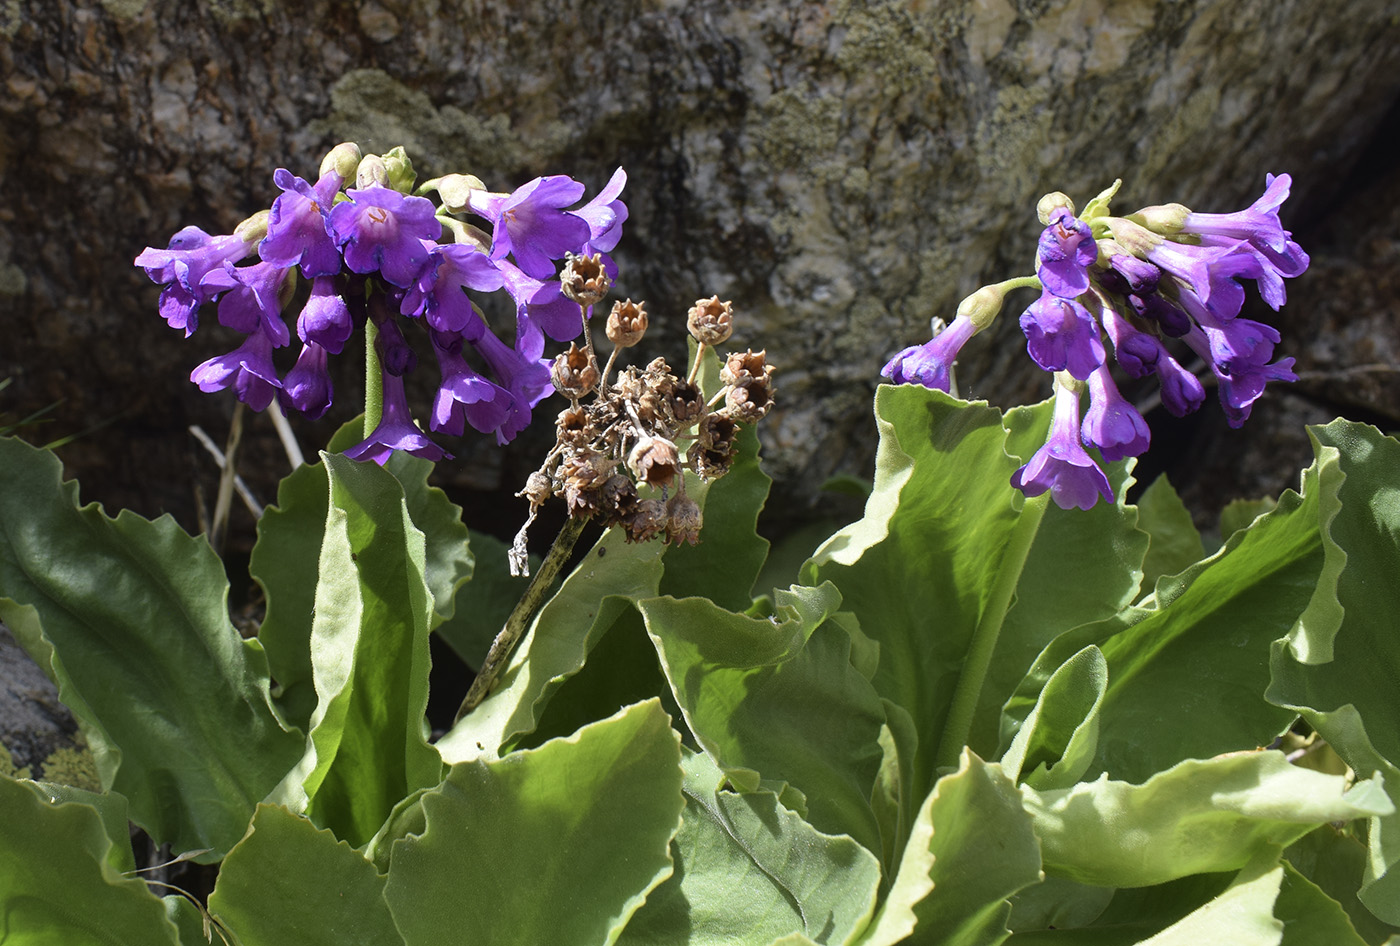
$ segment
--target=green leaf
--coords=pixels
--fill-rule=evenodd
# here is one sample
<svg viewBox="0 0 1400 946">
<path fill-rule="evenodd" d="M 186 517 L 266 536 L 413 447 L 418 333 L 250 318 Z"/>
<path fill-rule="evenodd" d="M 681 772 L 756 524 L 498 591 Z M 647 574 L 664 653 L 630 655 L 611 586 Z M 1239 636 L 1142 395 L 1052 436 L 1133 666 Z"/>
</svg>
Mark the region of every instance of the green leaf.
<svg viewBox="0 0 1400 946">
<path fill-rule="evenodd" d="M 27 786 L 43 800 L 51 804 L 74 803 L 86 805 L 98 811 L 111 844 L 107 854 L 107 863 L 117 872 L 132 872 L 136 868 L 130 833 L 128 802 L 124 797 L 115 792 L 97 793 L 74 787 L 46 781 L 33 781 L 25 779 L 19 782 Z"/>
<path fill-rule="evenodd" d="M 609 530 L 561 585 L 559 590 L 541 609 L 491 694 L 436 744 L 445 761 L 452 763 L 495 756 L 520 736 L 535 730 L 550 698 L 570 675 L 577 673 L 598 641 L 631 607 L 634 600 L 655 595 L 661 578 L 663 546 L 658 543 L 627 544 L 621 530 Z"/>
<path fill-rule="evenodd" d="M 165 905 L 140 880 L 121 876 L 109 863 L 110 838 L 96 809 L 78 802 L 48 803 L 38 792 L 6 776 L 0 778 L 0 896 L 0 936 L 16 943 L 61 943 L 65 946 L 129 946 L 178 945 L 176 926 L 167 919 Z"/>
<path fill-rule="evenodd" d="M 385 946 L 402 942 L 384 899 L 385 879 L 364 856 L 326 830 L 317 829 L 311 822 L 279 806 L 259 805 L 244 839 L 228 853 L 209 899 L 209 910 L 236 935 L 242 946 L 281 946 L 292 941 L 301 946 L 354 946 Z"/>
<path fill-rule="evenodd" d="M 1284 854 L 1290 867 L 1314 884 L 1329 897 L 1339 902 L 1347 914 L 1354 928 L 1367 943 L 1379 944 L 1400 932 L 1400 928 L 1382 922 L 1361 903 L 1358 896 L 1366 869 L 1367 853 L 1365 842 L 1344 834 L 1329 824 L 1315 830 L 1289 847 Z"/>
<path fill-rule="evenodd" d="M 913 933 L 908 942 L 946 944 L 950 946 L 989 946 L 1004 941 L 1011 907 L 1008 898 L 1041 879 L 1039 850 L 1031 823 L 1015 786 L 996 765 L 989 765 L 965 749 L 957 772 L 943 777 L 922 803 L 890 891 L 875 921 L 859 942 L 864 946 L 880 946 L 903 941 Z"/>
<path fill-rule="evenodd" d="M 433 610 L 431 625 L 435 628 L 454 615 L 456 592 L 473 578 L 474 560 L 469 544 L 469 530 L 462 520 L 462 509 L 450 501 L 442 490 L 428 485 L 427 480 L 436 465 L 431 461 L 396 450 L 383 467 L 401 483 L 409 516 L 414 526 L 424 534 L 425 553 L 424 578 L 428 586 Z"/>
<path fill-rule="evenodd" d="M 1266 696 L 1276 704 L 1301 711 L 1307 721 L 1360 776 L 1380 772 L 1391 798 L 1400 797 L 1400 714 L 1395 701 L 1395 680 L 1400 674 L 1400 641 L 1394 632 L 1400 608 L 1400 498 L 1394 471 L 1400 468 L 1400 443 L 1367 426 L 1339 420 L 1310 430 L 1317 456 L 1314 473 L 1335 486 L 1335 501 L 1322 506 L 1324 563 L 1311 600 L 1288 637 L 1275 645 L 1272 662 L 1273 681 Z M 1400 815 L 1393 814 L 1370 823 L 1370 854 L 1360 900 L 1380 919 L 1400 926 L 1400 841 Z"/>
<path fill-rule="evenodd" d="M 176 851 L 213 849 L 206 859 L 216 859 L 241 836 L 256 802 L 267 794 L 297 758 L 301 739 L 283 728 L 271 706 L 266 660 L 258 642 L 242 640 L 227 618 L 227 582 L 220 562 L 204 539 L 188 536 L 168 516 L 151 522 L 126 511 L 111 520 L 94 504 L 78 508 L 76 482 L 61 483 L 58 458 L 6 437 L 0 442 L 0 617 L 59 688 L 60 697 L 83 725 L 105 786 L 129 799 L 132 818 L 160 843 L 170 843 Z"/>
<path fill-rule="evenodd" d="M 1272 511 L 1278 503 L 1271 497 L 1256 499 L 1237 499 L 1230 502 L 1222 509 L 1219 521 L 1220 544 L 1227 540 L 1239 530 L 1247 528 L 1259 517 Z"/>
<path fill-rule="evenodd" d="M 314 619 L 310 647 L 318 700 L 303 758 L 275 795 L 358 846 L 373 836 L 397 802 L 416 788 L 437 784 L 441 775 L 441 759 L 423 736 L 428 683 L 430 599 L 424 576 L 424 538 L 410 519 L 400 482 L 374 464 L 361 464 L 338 455 L 322 454 L 329 478 L 330 500 L 320 557 Z"/>
<path fill-rule="evenodd" d="M 1168 928 L 1224 893 L 1236 877 L 1236 873 L 1197 874 L 1155 886 L 1118 889 L 1083 885 L 1054 876 L 1016 895 L 1012 919 L 1016 933 L 1011 942 L 1015 946 L 1058 946 L 1067 940 L 1099 946 L 1133 946 Z"/>
<path fill-rule="evenodd" d="M 679 826 L 683 805 L 679 741 L 658 701 L 637 704 L 572 736 L 490 762 L 482 760 L 454 765 L 442 785 L 422 796 L 424 831 L 394 843 L 385 895 L 399 929 L 409 946 L 462 942 L 533 945 L 546 942 L 611 944 L 650 892 L 673 872 L 669 845 Z"/>
<path fill-rule="evenodd" d="M 1068 787 L 1076 783 L 1092 763 L 1098 744 L 1099 713 L 1108 681 L 1107 664 L 1098 648 L 1090 646 L 1073 656 L 1052 675 L 1031 713 L 1000 763 L 1009 776 L 1041 791 Z"/>
<path fill-rule="evenodd" d="M 1284 924 L 1283 946 L 1366 946 L 1366 941 L 1359 936 L 1341 905 L 1285 862 L 1284 878 L 1274 913 Z"/>
<path fill-rule="evenodd" d="M 1139 526 L 1149 534 L 1150 542 L 1143 568 L 1143 587 L 1151 589 L 1159 578 L 1164 575 L 1175 575 L 1205 557 L 1204 545 L 1188 511 L 1164 474 L 1158 477 L 1143 493 L 1138 501 Z"/>
<path fill-rule="evenodd" d="M 808 797 L 808 819 L 820 832 L 847 833 L 871 850 L 880 850 L 879 830 L 869 801 L 881 761 L 879 738 L 885 715 L 878 694 L 851 663 L 851 639 L 844 629 L 826 620 L 840 604 L 840 596 L 829 583 L 816 588 L 798 587 L 778 595 L 780 621 L 733 614 L 702 598 L 642 600 L 638 604 L 674 694 L 696 739 L 722 766 L 731 782 L 742 790 L 757 790 L 760 779 L 788 782 Z"/>
<path fill-rule="evenodd" d="M 686 804 L 680 829 L 671 846 L 676 872 L 651 894 L 617 941 L 624 946 L 687 944 L 694 946 L 761 946 L 795 933 L 821 944 L 847 943 L 865 925 L 873 909 L 881 877 L 876 858 L 848 837 L 826 836 L 782 806 L 774 792 L 762 791 L 739 794 L 719 790 L 726 776 L 706 754 L 688 754 L 684 761 Z"/>
<path fill-rule="evenodd" d="M 475 560 L 471 580 L 456 591 L 454 614 L 434 629 L 469 667 L 480 667 L 492 641 L 500 631 L 529 583 L 528 576 L 514 576 L 510 574 L 507 553 L 510 546 L 493 536 L 473 531 L 470 535 L 470 544 Z M 539 556 L 532 556 L 530 564 L 532 574 L 539 564 Z"/>
<path fill-rule="evenodd" d="M 1142 942 L 1141 946 L 1196 946 L 1207 942 L 1227 943 L 1233 946 L 1275 946 L 1282 941 L 1284 926 L 1273 914 L 1274 905 L 1278 898 L 1284 872 L 1275 853 L 1265 851 L 1252 863 L 1242 870 L 1232 885 L 1220 895 L 1161 932 Z"/>
<path fill-rule="evenodd" d="M 1087 774 L 1109 773 L 1112 777 L 1138 783 L 1184 758 L 1200 758 L 1267 745 L 1293 722 L 1294 714 L 1263 699 L 1270 678 L 1265 658 L 1281 628 L 1291 626 L 1306 606 L 1323 559 L 1316 519 L 1320 496 L 1334 488 L 1313 469 L 1304 476 L 1304 494 L 1286 491 L 1275 511 L 1232 537 L 1222 550 L 1180 574 L 1160 580 L 1154 594 L 1110 619 L 1061 634 L 1041 655 L 1005 708 L 1008 719 L 1021 719 L 1035 702 L 1046 678 L 1071 655 L 1092 643 L 1100 647 L 1108 664 L 1109 683 L 1100 712 L 1099 752 Z"/>
<path fill-rule="evenodd" d="M 1322 823 L 1389 813 L 1395 809 L 1370 781 L 1344 793 L 1345 780 L 1289 765 L 1281 752 L 1236 753 L 1207 760 L 1187 760 L 1136 785 L 1102 777 L 1096 781 L 1044 792 L 1022 785 L 1025 806 L 1033 816 L 1047 871 L 1089 885 L 1124 887 L 1155 885 L 1186 875 L 1238 869 L 1265 847 L 1288 845 Z"/>
</svg>

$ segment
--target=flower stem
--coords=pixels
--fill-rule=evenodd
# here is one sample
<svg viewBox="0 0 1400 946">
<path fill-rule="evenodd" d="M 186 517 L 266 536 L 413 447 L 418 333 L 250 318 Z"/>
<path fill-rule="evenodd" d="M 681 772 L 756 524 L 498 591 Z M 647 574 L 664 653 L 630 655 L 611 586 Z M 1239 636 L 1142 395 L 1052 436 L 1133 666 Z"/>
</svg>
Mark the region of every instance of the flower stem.
<svg viewBox="0 0 1400 946">
<path fill-rule="evenodd" d="M 383 391 L 383 382 L 380 361 L 376 345 L 378 330 L 373 319 L 367 319 L 365 323 L 366 368 L 365 383 L 364 434 L 367 439 L 372 435 L 382 419 Z"/>
<path fill-rule="evenodd" d="M 523 635 L 584 530 L 588 519 L 570 517 L 565 523 L 529 585 L 490 647 L 481 667 L 457 713 L 454 722 L 459 721 L 484 700 L 504 668 L 512 650 Z"/>
<path fill-rule="evenodd" d="M 973 634 L 962 670 L 959 675 L 943 734 L 934 757 L 934 769 L 956 768 L 963 748 L 967 743 L 976 710 L 996 648 L 1001 630 L 1050 497 L 1046 494 L 1026 499 L 1007 545 L 987 607 Z"/>
</svg>

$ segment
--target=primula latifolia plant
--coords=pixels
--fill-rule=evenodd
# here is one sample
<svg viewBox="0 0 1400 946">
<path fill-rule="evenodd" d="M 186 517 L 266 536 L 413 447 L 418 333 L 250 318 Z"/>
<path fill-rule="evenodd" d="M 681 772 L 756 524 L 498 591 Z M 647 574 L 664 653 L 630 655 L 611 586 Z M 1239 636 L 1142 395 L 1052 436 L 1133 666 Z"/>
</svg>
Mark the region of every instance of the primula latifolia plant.
<svg viewBox="0 0 1400 946">
<path fill-rule="evenodd" d="M 26 941 L 126 943 L 1002 944 L 1379 944 L 1400 931 L 1400 710 L 1393 693 L 1400 666 L 1400 442 L 1345 419 L 1309 430 L 1315 456 L 1295 492 L 1227 506 L 1216 535 L 1203 536 L 1166 479 L 1126 501 L 1149 431 L 1110 373 L 1157 377 L 1168 411 L 1200 409 L 1211 377 L 1226 418 L 1238 426 L 1268 383 L 1293 377 L 1276 331 L 1241 315 L 1246 280 L 1276 309 L 1308 260 L 1278 218 L 1290 181 L 1281 174 L 1249 210 L 1214 216 L 1171 205 L 1110 217 L 1107 191 L 1078 214 L 1063 194 L 1043 199 L 1036 274 L 978 290 L 931 342 L 896 355 L 874 397 L 880 448 L 864 515 L 815 544 L 802 532 L 768 544 L 755 529 L 771 483 L 760 469 L 755 424 L 774 408 L 773 370 L 764 351 L 729 343 L 736 309 L 712 296 L 686 315 L 694 347 L 685 360 L 640 353 L 646 308 L 624 299 L 601 319 L 623 207 L 620 173 L 592 200 L 569 178 L 540 178 L 507 195 L 460 174 L 413 187 L 401 152 L 374 159 L 340 147 L 313 185 L 280 171 L 272 213 L 220 238 L 189 230 L 137 259 L 159 281 L 165 320 L 188 332 L 208 309 L 245 344 L 193 372 L 200 386 L 316 415 L 331 404 L 324 364 L 362 326 L 379 395 L 318 456 L 289 475 L 261 519 L 249 569 L 266 597 L 266 616 L 246 639 L 229 622 L 225 570 L 209 543 L 173 523 L 81 505 L 52 454 L 0 437 L 0 616 L 56 683 L 90 747 L 100 780 L 79 787 L 17 771 L 0 777 L 0 929 Z M 528 564 L 521 534 L 514 547 L 479 534 L 427 477 L 466 425 L 509 441 L 554 391 L 554 443 L 519 492 L 526 527 L 544 503 L 560 504 L 567 522 L 523 592 L 508 574 Z M 1050 401 L 1003 410 L 950 395 L 957 352 L 1020 286 L 1041 290 L 1020 319 L 1032 358 L 1055 377 Z M 478 672 L 455 721 L 426 722 L 433 634 Z M 131 823 L 167 856 L 202 863 L 207 899 L 178 874 L 136 869 Z M 420 429 L 401 379 L 430 347 L 443 381 Z M 491 328 L 472 300 L 505 289 L 517 324 Z M 298 299 L 301 354 L 290 369 L 273 365 Z M 586 521 L 605 528 L 565 573 Z M 545 338 L 570 345 L 549 359 Z"/>
</svg>

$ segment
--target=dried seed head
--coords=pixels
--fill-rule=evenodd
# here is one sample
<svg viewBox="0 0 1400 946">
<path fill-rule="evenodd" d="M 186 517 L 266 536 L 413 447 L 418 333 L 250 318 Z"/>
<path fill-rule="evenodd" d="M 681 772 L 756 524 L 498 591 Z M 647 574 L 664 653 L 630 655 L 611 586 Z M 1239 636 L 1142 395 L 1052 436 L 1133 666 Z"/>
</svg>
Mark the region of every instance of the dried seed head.
<svg viewBox="0 0 1400 946">
<path fill-rule="evenodd" d="M 606 323 L 606 334 L 610 341 L 619 348 L 633 347 L 641 340 L 648 327 L 648 316 L 644 309 L 644 302 L 633 303 L 630 299 L 614 303 Z"/>
<path fill-rule="evenodd" d="M 688 450 L 688 459 L 696 473 L 707 480 L 724 475 L 733 463 L 738 427 L 734 419 L 725 414 L 716 412 L 707 415 L 698 428 L 697 439 Z"/>
<path fill-rule="evenodd" d="M 630 478 L 620 473 L 613 473 L 601 488 L 601 502 L 604 526 L 606 527 L 624 522 L 635 510 L 639 500 L 635 486 Z"/>
<path fill-rule="evenodd" d="M 571 343 L 568 351 L 556 357 L 551 370 L 551 377 L 555 387 L 561 394 L 574 400 L 584 396 L 596 387 L 600 379 L 599 370 L 591 360 L 586 349 L 580 349 L 576 343 Z"/>
<path fill-rule="evenodd" d="M 560 468 L 569 515 L 574 517 L 591 515 L 598 511 L 602 504 L 602 489 L 612 472 L 612 461 L 590 451 L 582 451 L 566 458 Z"/>
<path fill-rule="evenodd" d="M 628 454 L 627 464 L 639 481 L 655 486 L 662 487 L 669 485 L 677 475 L 679 464 L 679 459 L 675 445 L 669 439 L 643 435 Z"/>
<path fill-rule="evenodd" d="M 729 354 L 721 371 L 721 380 L 724 384 L 733 385 L 748 377 L 765 377 L 773 372 L 772 366 L 766 365 L 766 349 L 755 353 L 750 349 L 742 353 L 734 352 Z"/>
<path fill-rule="evenodd" d="M 549 477 L 538 470 L 529 474 L 525 488 L 516 496 L 525 496 L 532 507 L 542 505 L 553 493 L 552 485 Z"/>
<path fill-rule="evenodd" d="M 730 388 L 726 396 L 725 412 L 737 420 L 752 423 L 756 422 L 764 417 L 773 405 L 773 391 L 771 383 L 767 379 L 747 378 Z"/>
<path fill-rule="evenodd" d="M 576 447 L 584 447 L 593 437 L 595 432 L 586 410 L 581 407 L 570 407 L 560 413 L 556 421 L 557 441 L 563 444 Z"/>
<path fill-rule="evenodd" d="M 698 543 L 699 535 L 703 522 L 703 516 L 697 503 L 684 493 L 678 493 L 667 502 L 666 541 L 679 545 L 683 541 L 693 546 Z"/>
<path fill-rule="evenodd" d="M 705 409 L 705 398 L 699 387 L 693 381 L 678 381 L 674 386 L 671 395 L 671 407 L 676 424 L 680 427 L 686 427 L 702 415 Z"/>
<path fill-rule="evenodd" d="M 699 342 L 712 346 L 721 344 L 729 338 L 733 331 L 732 304 L 728 301 L 720 301 L 717 295 L 707 300 L 698 300 L 688 313 L 687 326 L 690 333 Z"/>
<path fill-rule="evenodd" d="M 610 280 L 603 266 L 601 253 L 587 256 L 571 256 L 561 274 L 562 291 L 564 295 L 580 305 L 586 307 L 597 303 L 605 296 L 610 285 Z"/>
<path fill-rule="evenodd" d="M 645 542 L 660 534 L 666 527 L 668 520 L 667 505 L 658 499 L 639 500 L 632 512 L 624 518 L 622 523 L 628 542 Z"/>
</svg>

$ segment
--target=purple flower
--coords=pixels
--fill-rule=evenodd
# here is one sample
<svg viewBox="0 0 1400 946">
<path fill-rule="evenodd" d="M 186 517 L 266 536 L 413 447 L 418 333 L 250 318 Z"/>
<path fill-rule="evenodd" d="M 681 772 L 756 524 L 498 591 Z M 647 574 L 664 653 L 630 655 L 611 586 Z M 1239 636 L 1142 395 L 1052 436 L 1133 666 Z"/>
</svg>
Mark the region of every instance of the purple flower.
<svg viewBox="0 0 1400 946">
<path fill-rule="evenodd" d="M 354 273 L 378 272 L 385 281 L 405 289 L 414 282 L 428 258 L 428 249 L 424 241 L 436 241 L 442 233 L 431 202 L 425 198 L 406 196 L 388 187 L 373 186 L 346 191 L 351 200 L 336 205 L 329 213 L 328 224 L 344 254 L 345 262 Z"/>
<path fill-rule="evenodd" d="M 314 342 L 306 342 L 293 368 L 285 377 L 277 398 L 284 409 L 295 409 L 313 420 L 318 419 L 326 413 L 333 400 L 333 387 L 327 364 L 327 350 Z"/>
<path fill-rule="evenodd" d="M 313 343 L 331 354 L 340 354 L 354 329 L 353 319 L 347 304 L 340 294 L 336 277 L 320 276 L 313 280 L 310 295 L 297 320 L 297 334 L 304 342 Z"/>
<path fill-rule="evenodd" d="M 1143 295 L 1131 293 L 1125 297 L 1129 305 L 1140 318 L 1152 320 L 1159 324 L 1163 333 L 1171 337 L 1181 337 L 1191 330 L 1191 322 L 1185 312 L 1169 302 L 1156 292 Z"/>
<path fill-rule="evenodd" d="M 531 332 L 518 323 L 517 328 L 517 348 L 513 349 L 502 342 L 491 331 L 486 331 L 474 344 L 494 373 L 502 386 L 510 392 L 512 400 L 507 416 L 495 430 L 498 444 L 505 445 L 529 424 L 533 407 L 546 397 L 553 389 L 548 362 L 541 359 L 544 338 L 537 331 Z"/>
<path fill-rule="evenodd" d="M 1076 379 L 1083 380 L 1103 362 L 1105 354 L 1097 324 L 1091 314 L 1077 301 L 1058 296 L 1047 290 L 1021 316 L 1020 325 L 1027 338 L 1029 354 L 1042 369 L 1049 371 L 1068 370 Z"/>
<path fill-rule="evenodd" d="M 578 337 L 582 330 L 582 321 L 578 304 L 563 295 L 561 284 L 557 279 L 541 280 L 530 277 L 508 261 L 502 260 L 497 263 L 504 280 L 505 287 L 516 303 L 518 319 L 524 318 L 556 341 L 569 341 Z"/>
<path fill-rule="evenodd" d="M 269 217 L 267 234 L 257 247 L 263 261 L 287 268 L 300 264 L 304 275 L 308 278 L 333 275 L 340 272 L 342 266 L 340 253 L 327 226 L 327 220 L 334 198 L 342 182 L 341 176 L 331 169 L 319 179 L 314 188 L 303 179 L 280 167 L 274 174 L 274 182 L 284 192 L 273 201 Z"/>
<path fill-rule="evenodd" d="M 1188 213 L 1181 228 L 1182 233 L 1201 236 L 1205 235 L 1230 241 L 1247 241 L 1251 246 L 1261 249 L 1267 248 L 1279 253 L 1285 252 L 1288 239 L 1279 219 L 1278 210 L 1289 194 L 1292 176 L 1285 174 L 1277 176 L 1266 174 L 1266 192 L 1246 210 L 1226 214 Z"/>
<path fill-rule="evenodd" d="M 1162 272 L 1153 264 L 1130 255 L 1121 253 L 1113 255 L 1110 259 L 1111 272 L 1116 274 L 1126 286 L 1124 293 L 1149 294 L 1155 292 Z"/>
<path fill-rule="evenodd" d="M 1159 359 L 1165 352 L 1157 338 L 1137 328 L 1110 306 L 1104 305 L 1102 309 L 1103 325 L 1113 345 L 1116 362 L 1132 377 L 1141 378 L 1155 372 Z"/>
<path fill-rule="evenodd" d="M 431 430 L 455 436 L 463 435 L 466 422 L 482 433 L 496 433 L 510 416 L 513 399 L 510 392 L 481 375 L 470 367 L 461 353 L 462 339 L 448 337 L 433 332 L 433 351 L 441 368 L 442 382 L 435 395 L 429 426 Z"/>
<path fill-rule="evenodd" d="M 1106 476 L 1080 444 L 1079 398 L 1077 392 L 1056 383 L 1054 413 L 1049 440 L 1033 456 L 1029 462 L 1013 473 L 1010 483 L 1029 497 L 1037 496 L 1049 490 L 1056 505 L 1063 509 L 1075 508 L 1088 509 L 1093 507 L 1101 495 L 1109 504 L 1115 500 Z"/>
<path fill-rule="evenodd" d="M 1106 461 L 1115 461 L 1127 456 L 1140 456 L 1150 445 L 1150 432 L 1142 416 L 1121 394 L 1113 381 L 1107 365 L 1102 365 L 1089 376 L 1090 407 L 1084 417 L 1081 427 L 1082 440 L 1088 445 L 1097 447 Z"/>
<path fill-rule="evenodd" d="M 290 343 L 290 333 L 281 316 L 280 292 L 289 270 L 277 264 L 262 262 L 238 268 L 230 262 L 225 262 L 221 268 L 209 271 L 201 281 L 201 285 L 223 295 L 218 306 L 218 319 L 220 324 L 244 333 L 262 331 L 271 339 L 274 347 L 282 347 Z"/>
<path fill-rule="evenodd" d="M 1198 410 L 1204 401 L 1205 395 L 1204 388 L 1200 381 L 1194 374 L 1187 370 L 1169 354 L 1163 351 L 1157 366 L 1162 402 L 1169 412 L 1178 417 L 1183 417 Z"/>
<path fill-rule="evenodd" d="M 1237 318 L 1219 328 L 1198 328 L 1185 338 L 1188 345 L 1209 364 L 1219 383 L 1220 403 L 1230 426 L 1239 428 L 1248 417 L 1253 403 L 1263 394 L 1268 381 L 1292 382 L 1298 380 L 1291 369 L 1295 359 L 1289 357 L 1272 364 L 1267 363 L 1279 338 L 1278 333 L 1268 326 Z M 1236 329 L 1238 323 L 1246 323 Z"/>
<path fill-rule="evenodd" d="M 434 462 L 451 456 L 426 436 L 413 421 L 408 405 L 402 377 L 384 371 L 383 376 L 383 399 L 381 420 L 369 437 L 344 452 L 346 456 L 359 461 L 370 460 L 380 465 L 384 464 L 394 451 L 402 451 Z"/>
<path fill-rule="evenodd" d="M 573 213 L 588 222 L 590 234 L 587 242 L 579 251 L 581 255 L 601 254 L 603 266 L 610 279 L 617 279 L 617 266 L 608 253 L 619 243 L 622 231 L 622 224 L 627 220 L 629 213 L 627 206 L 619 198 L 627 179 L 625 171 L 619 166 L 601 191 L 591 200 Z"/>
<path fill-rule="evenodd" d="M 1268 381 L 1294 382 L 1298 379 L 1291 369 L 1296 359 L 1289 357 L 1268 365 L 1251 366 L 1245 371 L 1226 376 L 1217 372 L 1221 405 L 1229 425 L 1233 428 L 1240 428 L 1250 415 L 1253 402 L 1261 396 Z"/>
<path fill-rule="evenodd" d="M 219 289 L 201 284 L 206 274 L 213 270 L 222 270 L 225 262 L 239 262 L 251 253 L 251 246 L 236 234 L 211 236 L 197 226 L 188 226 L 176 232 L 165 250 L 148 247 L 134 259 L 134 264 L 143 268 L 153 281 L 164 286 L 159 302 L 159 313 L 171 327 L 184 330 L 187 338 L 194 332 L 198 325 L 197 311 L 200 305 L 216 297 Z"/>
<path fill-rule="evenodd" d="M 1194 246 L 1162 240 L 1146 253 L 1148 260 L 1192 290 L 1222 316 L 1229 317 L 1238 312 L 1243 300 L 1243 291 L 1234 277 L 1247 274 L 1258 268 L 1245 243 L 1238 242 L 1225 246 Z"/>
<path fill-rule="evenodd" d="M 431 262 L 404 296 L 400 311 L 407 316 L 423 316 L 430 327 L 440 332 L 457 333 L 480 321 L 473 317 L 472 303 L 465 293 L 467 288 L 490 293 L 503 287 L 503 277 L 495 262 L 474 246 L 459 243 L 447 245 L 433 245 L 429 252 Z"/>
<path fill-rule="evenodd" d="M 1293 278 L 1303 273 L 1309 266 L 1310 258 L 1296 242 L 1292 241 L 1291 234 L 1285 231 L 1285 248 L 1280 252 L 1268 247 L 1258 247 L 1245 243 L 1236 245 L 1252 257 L 1254 265 L 1241 274 L 1256 281 L 1261 297 L 1277 312 L 1286 301 L 1285 278 Z M 1221 245 L 1216 240 L 1226 240 L 1207 235 L 1200 238 L 1205 246 Z"/>
<path fill-rule="evenodd" d="M 401 377 L 415 369 L 417 362 L 417 355 L 404 337 L 398 325 L 392 319 L 376 323 L 378 330 L 375 345 L 385 372 L 390 375 Z"/>
<path fill-rule="evenodd" d="M 269 405 L 281 386 L 272 361 L 273 342 L 263 331 L 254 331 L 235 351 L 208 360 L 192 371 L 190 378 L 203 392 L 210 393 L 233 386 L 239 399 L 256 411 L 262 411 Z"/>
<path fill-rule="evenodd" d="M 1088 267 L 1096 261 L 1098 251 L 1089 225 L 1075 218 L 1068 208 L 1060 207 L 1051 214 L 1049 225 L 1043 230 L 1039 239 L 1036 271 L 1046 291 L 1062 298 L 1073 299 L 1089 289 Z"/>
<path fill-rule="evenodd" d="M 507 195 L 474 190 L 468 199 L 472 211 L 494 222 L 491 258 L 498 261 L 511 253 L 518 267 L 533 278 L 544 279 L 554 275 L 554 261 L 579 250 L 591 235 L 590 225 L 583 218 L 562 209 L 580 200 L 584 192 L 583 184 L 563 175 L 536 178 Z"/>
<path fill-rule="evenodd" d="M 916 383 L 946 392 L 950 391 L 950 370 L 961 348 L 976 333 L 976 327 L 969 316 L 959 314 L 949 326 L 924 345 L 909 347 L 896 354 L 882 369 L 881 374 L 896 384 Z"/>
</svg>

